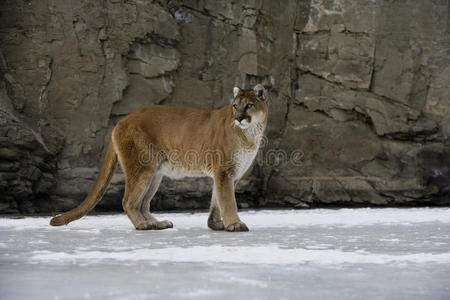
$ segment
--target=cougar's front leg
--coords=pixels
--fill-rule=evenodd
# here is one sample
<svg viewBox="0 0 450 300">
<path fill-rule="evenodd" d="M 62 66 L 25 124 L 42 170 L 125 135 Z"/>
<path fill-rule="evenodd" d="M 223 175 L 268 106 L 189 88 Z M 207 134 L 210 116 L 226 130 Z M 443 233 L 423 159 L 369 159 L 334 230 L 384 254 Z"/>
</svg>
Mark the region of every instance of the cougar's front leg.
<svg viewBox="0 0 450 300">
<path fill-rule="evenodd" d="M 215 193 L 218 203 L 224 226 L 226 231 L 248 231 L 248 227 L 239 219 L 237 212 L 237 206 L 234 193 L 234 184 L 231 176 L 227 172 L 221 171 L 217 171 L 214 177 L 214 185 Z"/>
<path fill-rule="evenodd" d="M 224 230 L 224 225 L 221 218 L 219 205 L 218 204 L 217 198 L 215 194 L 215 189 L 213 188 L 212 196 L 211 199 L 210 210 L 207 224 L 209 225 L 207 226 L 213 230 Z"/>
</svg>

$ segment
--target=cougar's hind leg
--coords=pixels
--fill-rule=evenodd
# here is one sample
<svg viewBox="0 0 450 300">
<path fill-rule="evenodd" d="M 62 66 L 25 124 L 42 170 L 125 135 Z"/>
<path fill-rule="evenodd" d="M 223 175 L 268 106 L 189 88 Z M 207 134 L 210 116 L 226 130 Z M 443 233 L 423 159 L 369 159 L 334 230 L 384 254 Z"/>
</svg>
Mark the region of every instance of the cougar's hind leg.
<svg viewBox="0 0 450 300">
<path fill-rule="evenodd" d="M 118 145 L 117 150 L 118 158 L 126 177 L 125 188 L 125 192 L 122 204 L 124 209 L 135 228 L 140 230 L 159 229 L 163 229 L 172 227 L 172 223 L 159 222 L 143 213 L 143 201 L 149 189 L 157 168 L 159 162 L 157 157 L 150 147 L 152 143 L 151 141 L 139 126 L 130 125 L 125 123 L 125 125 L 116 127 L 114 138 Z"/>
<path fill-rule="evenodd" d="M 153 176 L 149 184 L 149 188 L 142 201 L 141 211 L 143 216 L 149 221 L 156 224 L 157 229 L 173 228 L 173 223 L 167 220 L 159 221 L 150 213 L 150 203 L 158 189 L 160 184 L 163 177 L 162 173 L 156 172 Z"/>
<path fill-rule="evenodd" d="M 142 172 L 131 178 L 126 177 L 125 192 L 123 200 L 123 207 L 128 216 L 137 230 L 152 230 L 164 229 L 173 227 L 172 223 L 167 221 L 157 221 L 148 211 L 148 215 L 143 213 L 144 198 L 148 192 L 149 188 L 149 184 L 152 180 L 153 174 L 152 171 Z"/>
<path fill-rule="evenodd" d="M 151 180 L 152 174 L 145 174 L 145 172 L 138 172 L 140 173 L 133 176 L 128 175 L 126 176 L 125 191 L 122 204 L 124 210 L 135 227 L 137 229 L 152 229 L 149 223 L 150 223 L 141 212 L 142 200 L 146 193 L 148 188 L 148 182 L 150 177 Z"/>
<path fill-rule="evenodd" d="M 141 211 L 147 220 L 154 221 L 156 222 L 156 218 L 151 215 L 150 210 L 150 205 L 151 201 L 158 189 L 163 176 L 160 174 L 156 173 L 152 178 L 149 183 L 149 187 L 142 201 Z"/>
</svg>

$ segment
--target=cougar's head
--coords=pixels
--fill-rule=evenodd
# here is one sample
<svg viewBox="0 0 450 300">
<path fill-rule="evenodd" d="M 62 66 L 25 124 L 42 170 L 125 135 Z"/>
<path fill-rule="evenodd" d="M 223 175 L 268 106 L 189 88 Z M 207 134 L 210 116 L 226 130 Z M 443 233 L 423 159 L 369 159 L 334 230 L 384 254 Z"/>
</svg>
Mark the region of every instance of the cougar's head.
<svg viewBox="0 0 450 300">
<path fill-rule="evenodd" d="M 234 98 L 231 104 L 233 109 L 234 121 L 235 125 L 242 129 L 246 129 L 250 127 L 255 124 L 262 122 L 265 118 L 267 114 L 266 92 L 264 88 L 261 84 L 257 84 L 253 90 L 242 90 L 238 87 L 234 87 L 233 92 Z"/>
</svg>

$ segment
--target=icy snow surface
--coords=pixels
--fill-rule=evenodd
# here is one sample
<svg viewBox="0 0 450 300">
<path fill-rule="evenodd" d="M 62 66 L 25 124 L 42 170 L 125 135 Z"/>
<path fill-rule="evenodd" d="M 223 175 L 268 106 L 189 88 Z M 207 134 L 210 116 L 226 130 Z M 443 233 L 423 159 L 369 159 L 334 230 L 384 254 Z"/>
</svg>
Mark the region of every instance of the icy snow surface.
<svg viewBox="0 0 450 300">
<path fill-rule="evenodd" d="M 172 220 L 175 228 L 161 231 L 135 231 L 126 215 L 88 216 L 63 227 L 50 227 L 48 217 L 18 219 L 0 218 L 0 299 L 7 299 L 206 299 L 450 299 L 450 208 L 422 208 L 400 209 L 387 208 L 383 209 L 370 209 L 246 211 L 240 213 L 241 218 L 250 228 L 251 232 L 241 233 L 213 232 L 206 227 L 207 213 L 190 213 L 155 214 L 156 218 Z"/>
</svg>

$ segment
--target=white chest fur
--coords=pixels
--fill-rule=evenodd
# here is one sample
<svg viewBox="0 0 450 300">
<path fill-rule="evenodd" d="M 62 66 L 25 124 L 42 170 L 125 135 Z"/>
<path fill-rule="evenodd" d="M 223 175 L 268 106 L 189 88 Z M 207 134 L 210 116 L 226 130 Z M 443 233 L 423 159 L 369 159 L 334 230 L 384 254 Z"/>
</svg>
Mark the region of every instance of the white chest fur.
<svg viewBox="0 0 450 300">
<path fill-rule="evenodd" d="M 234 179 L 240 179 L 251 166 L 258 152 L 258 147 L 254 148 L 256 149 L 244 149 L 236 152 L 233 157 L 235 169 Z"/>
<path fill-rule="evenodd" d="M 257 155 L 261 141 L 262 137 L 263 129 L 263 123 L 258 122 L 244 132 L 249 141 L 254 141 L 254 147 L 250 148 L 243 147 L 234 153 L 233 158 L 234 163 L 235 167 L 235 172 L 234 179 L 240 179 L 252 165 Z"/>
</svg>

